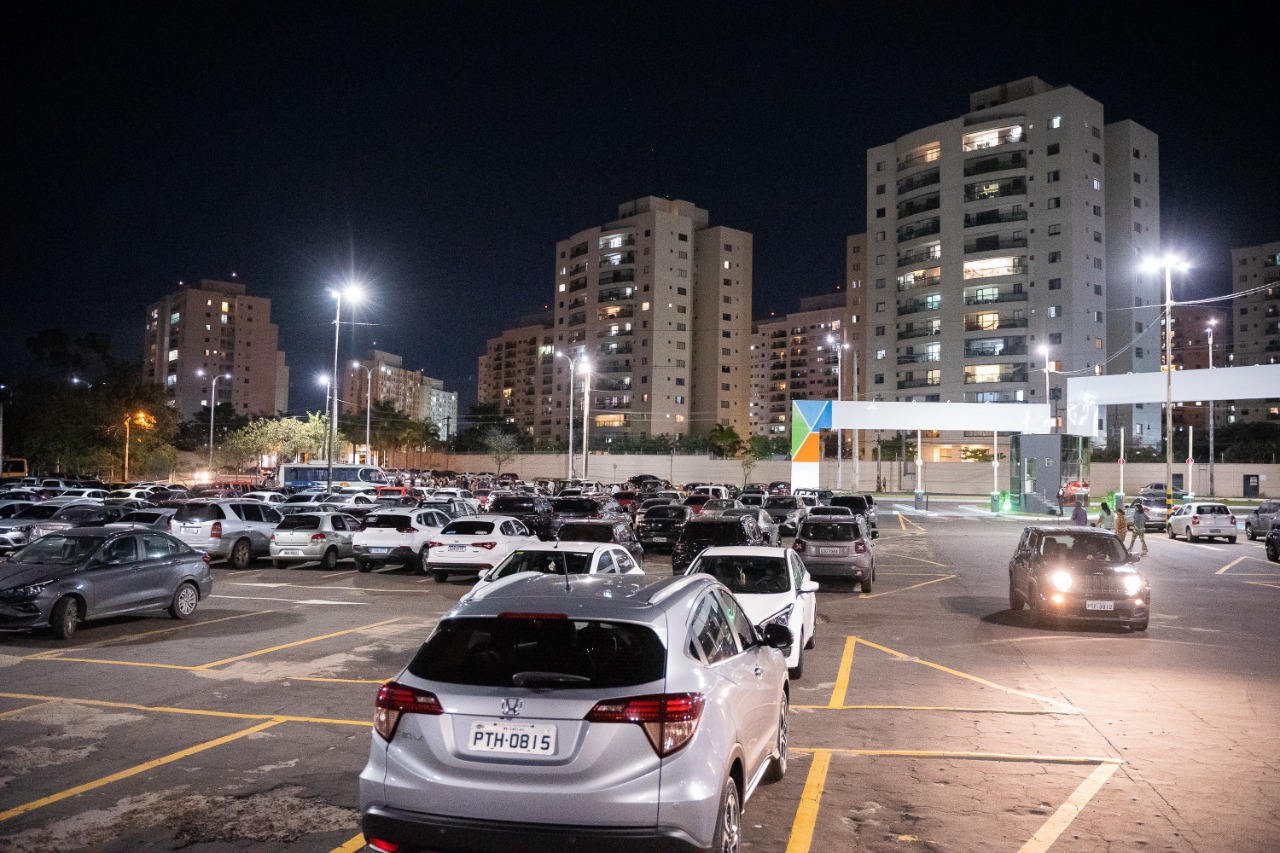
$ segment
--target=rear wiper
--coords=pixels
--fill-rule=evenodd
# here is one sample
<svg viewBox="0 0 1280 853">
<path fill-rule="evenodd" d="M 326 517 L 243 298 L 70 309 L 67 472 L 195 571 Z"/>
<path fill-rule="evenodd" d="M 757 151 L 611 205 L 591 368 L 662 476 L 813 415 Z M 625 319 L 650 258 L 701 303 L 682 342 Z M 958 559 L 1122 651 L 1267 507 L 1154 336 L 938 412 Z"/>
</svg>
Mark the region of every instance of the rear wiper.
<svg viewBox="0 0 1280 853">
<path fill-rule="evenodd" d="M 512 677 L 512 685 L 524 687 L 552 686 L 574 684 L 589 684 L 592 680 L 588 677 L 564 673 L 529 671 L 516 673 Z"/>
</svg>

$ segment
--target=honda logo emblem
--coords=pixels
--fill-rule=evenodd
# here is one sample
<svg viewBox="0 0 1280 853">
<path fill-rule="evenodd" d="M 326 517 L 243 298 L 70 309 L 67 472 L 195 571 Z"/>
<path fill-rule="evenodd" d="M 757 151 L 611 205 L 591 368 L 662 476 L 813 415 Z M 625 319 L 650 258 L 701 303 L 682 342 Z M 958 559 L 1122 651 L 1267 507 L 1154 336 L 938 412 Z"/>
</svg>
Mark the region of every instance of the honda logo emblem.
<svg viewBox="0 0 1280 853">
<path fill-rule="evenodd" d="M 523 707 L 523 700 L 518 698 L 507 698 L 502 700 L 501 707 L 501 712 L 504 717 L 513 717 L 521 714 Z"/>
</svg>

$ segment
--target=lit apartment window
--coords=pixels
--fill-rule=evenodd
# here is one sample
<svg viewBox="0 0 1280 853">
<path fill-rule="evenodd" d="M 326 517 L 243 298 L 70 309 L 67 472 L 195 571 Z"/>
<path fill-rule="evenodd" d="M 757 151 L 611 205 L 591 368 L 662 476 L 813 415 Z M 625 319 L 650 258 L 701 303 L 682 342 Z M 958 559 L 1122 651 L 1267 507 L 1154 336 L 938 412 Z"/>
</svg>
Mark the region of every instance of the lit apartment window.
<svg viewBox="0 0 1280 853">
<path fill-rule="evenodd" d="M 225 313 L 229 311 L 229 303 L 224 300 L 221 304 L 221 312 Z"/>
<path fill-rule="evenodd" d="M 177 324 L 180 320 L 180 312 L 174 312 L 170 315 L 170 324 Z"/>
<path fill-rule="evenodd" d="M 178 349 L 170 349 L 168 352 L 168 362 L 175 362 L 178 358 Z"/>
<path fill-rule="evenodd" d="M 727 270 L 730 269 L 730 261 L 726 260 L 723 263 L 723 268 Z"/>
<path fill-rule="evenodd" d="M 962 150 L 966 152 L 999 146 L 1000 145 L 1020 142 L 1023 138 L 1023 129 L 1020 124 L 978 131 L 964 135 L 962 142 Z"/>
<path fill-rule="evenodd" d="M 1026 271 L 1025 258 L 1020 256 L 998 257 L 966 261 L 963 266 L 963 279 L 969 279 L 1021 274 Z"/>
<path fill-rule="evenodd" d="M 1056 129 L 1061 127 L 1061 116 L 1055 116 L 1050 119 L 1049 124 L 1050 129 Z"/>
<path fill-rule="evenodd" d="M 176 385 L 177 379 L 177 374 L 168 374 L 166 378 L 166 385 L 171 386 Z"/>
</svg>

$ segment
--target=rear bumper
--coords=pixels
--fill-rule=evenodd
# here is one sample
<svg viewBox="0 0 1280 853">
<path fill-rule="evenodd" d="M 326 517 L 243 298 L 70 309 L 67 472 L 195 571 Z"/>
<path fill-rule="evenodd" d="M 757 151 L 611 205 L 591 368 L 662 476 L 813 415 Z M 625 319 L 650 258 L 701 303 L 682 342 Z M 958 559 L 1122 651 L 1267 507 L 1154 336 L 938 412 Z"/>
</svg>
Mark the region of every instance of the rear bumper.
<svg viewBox="0 0 1280 853">
<path fill-rule="evenodd" d="M 669 853 L 702 850 L 687 833 L 675 827 L 596 827 L 530 824 L 457 818 L 409 812 L 382 806 L 370 806 L 362 814 L 362 829 L 366 839 L 378 839 L 395 843 L 401 853 L 508 853 L 519 850 L 555 849 L 563 852 L 578 851 L 594 853 Z"/>
<path fill-rule="evenodd" d="M 448 574 L 461 573 L 470 573 L 479 574 L 487 571 L 493 567 L 493 564 L 487 563 L 456 563 L 429 561 L 426 569 L 431 572 L 443 572 Z"/>
<path fill-rule="evenodd" d="M 376 563 L 393 562 L 400 563 L 416 558 L 416 553 L 406 546 L 378 546 L 356 545 L 352 549 L 354 558 L 365 563 Z M 378 547 L 382 550 L 373 550 Z"/>
<path fill-rule="evenodd" d="M 865 555 L 847 556 L 813 556 L 805 553 L 802 558 L 806 567 L 813 576 L 828 576 L 846 578 L 861 578 L 870 575 L 872 566 L 870 561 Z"/>
</svg>

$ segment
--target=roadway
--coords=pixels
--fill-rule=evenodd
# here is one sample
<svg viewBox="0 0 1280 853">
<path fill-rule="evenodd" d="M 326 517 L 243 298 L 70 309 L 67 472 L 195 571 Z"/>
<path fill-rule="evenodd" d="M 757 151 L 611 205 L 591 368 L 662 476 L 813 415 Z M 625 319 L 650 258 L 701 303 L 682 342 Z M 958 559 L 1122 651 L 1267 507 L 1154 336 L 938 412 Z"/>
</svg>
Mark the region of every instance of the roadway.
<svg viewBox="0 0 1280 853">
<path fill-rule="evenodd" d="M 759 789 L 746 808 L 744 848 L 766 851 L 893 850 L 1093 851 L 1097 850 L 1270 851 L 1280 849 L 1280 762 L 1275 741 L 1280 709 L 1280 565 L 1266 562 L 1260 542 L 1194 544 L 1149 534 L 1150 555 L 1139 565 L 1152 577 L 1154 610 L 1149 631 L 1031 627 L 1028 614 L 1008 611 L 1005 567 L 1023 523 L 986 518 L 883 513 L 875 588 L 865 596 L 839 586 L 820 591 L 818 648 L 806 654 L 806 676 L 793 684 L 792 765 L 786 780 Z M 261 563 L 245 572 L 215 567 L 215 592 L 190 623 L 140 616 L 84 626 L 67 644 L 42 634 L 0 633 L 0 849 L 258 851 L 359 849 L 356 775 L 366 759 L 374 692 L 400 668 L 468 583 L 441 584 L 398 570 L 362 576 L 350 568 L 273 570 Z M 651 556 L 648 571 L 665 574 L 670 562 Z"/>
</svg>

